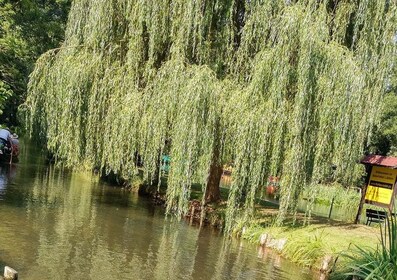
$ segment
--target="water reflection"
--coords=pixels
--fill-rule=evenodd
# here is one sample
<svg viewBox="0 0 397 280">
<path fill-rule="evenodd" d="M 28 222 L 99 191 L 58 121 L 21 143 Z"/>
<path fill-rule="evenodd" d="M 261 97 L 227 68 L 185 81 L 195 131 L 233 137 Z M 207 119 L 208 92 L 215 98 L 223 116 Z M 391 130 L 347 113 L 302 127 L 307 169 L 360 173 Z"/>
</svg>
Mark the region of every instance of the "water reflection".
<svg viewBox="0 0 397 280">
<path fill-rule="evenodd" d="M 256 247 L 237 240 L 223 238 L 220 233 L 211 229 L 200 230 L 185 223 L 170 219 L 165 220 L 161 209 L 152 207 L 150 202 L 126 191 L 106 185 L 87 173 L 75 173 L 39 164 L 31 164 L 29 160 L 18 165 L 15 172 L 6 168 L 0 170 L 3 180 L 0 208 L 3 218 L 0 224 L 0 265 L 6 264 L 16 268 L 20 273 L 22 279 L 206 279 L 311 279 L 299 269 L 267 251 L 256 257 Z"/>
<path fill-rule="evenodd" d="M 0 200 L 3 200 L 4 195 L 5 196 L 8 183 L 11 183 L 13 179 L 16 175 L 16 172 L 17 168 L 15 164 L 0 164 Z"/>
</svg>

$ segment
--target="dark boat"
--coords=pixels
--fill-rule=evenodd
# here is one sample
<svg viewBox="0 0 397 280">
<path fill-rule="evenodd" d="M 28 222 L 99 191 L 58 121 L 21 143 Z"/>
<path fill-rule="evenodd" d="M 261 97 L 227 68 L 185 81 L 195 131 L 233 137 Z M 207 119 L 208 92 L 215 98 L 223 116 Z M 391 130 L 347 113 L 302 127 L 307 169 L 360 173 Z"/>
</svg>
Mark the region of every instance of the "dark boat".
<svg viewBox="0 0 397 280">
<path fill-rule="evenodd" d="M 18 162 L 19 150 L 19 142 L 16 138 L 15 140 L 17 141 L 13 141 L 11 146 L 9 145 L 1 145 L 0 154 L 0 161 L 3 162 L 13 163 Z"/>
</svg>

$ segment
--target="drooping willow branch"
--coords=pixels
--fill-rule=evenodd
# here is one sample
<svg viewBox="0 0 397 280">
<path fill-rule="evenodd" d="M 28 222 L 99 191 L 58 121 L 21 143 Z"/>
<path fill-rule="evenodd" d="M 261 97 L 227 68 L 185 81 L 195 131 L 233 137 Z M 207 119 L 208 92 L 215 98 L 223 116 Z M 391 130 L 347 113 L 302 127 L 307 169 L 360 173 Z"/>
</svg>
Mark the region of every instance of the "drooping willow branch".
<svg viewBox="0 0 397 280">
<path fill-rule="evenodd" d="M 323 1 L 305 0 L 299 1 L 187 0 L 147 1 L 117 0 L 75 0 L 70 15 L 63 47 L 40 57 L 31 76 L 27 102 L 32 132 L 43 136 L 49 150 L 69 165 L 97 166 L 129 178 L 136 173 L 136 154 L 141 155 L 145 168 L 145 177 L 150 181 L 156 179 L 162 154 L 169 153 L 172 161 L 167 190 L 167 209 L 181 215 L 186 212 L 192 184 L 200 183 L 205 191 L 215 149 L 218 163 L 233 165 L 233 180 L 227 204 L 226 230 L 230 231 L 237 220 L 248 221 L 254 213 L 255 196 L 269 175 L 281 176 L 281 196 L 278 222 L 282 222 L 290 209 L 294 213 L 301 190 L 308 184 L 330 178 L 332 164 L 338 167 L 332 178 L 348 185 L 359 176 L 360 170 L 356 163 L 369 140 L 393 66 L 390 59 L 395 53 L 396 45 L 393 40 L 396 33 L 396 1 Z"/>
</svg>

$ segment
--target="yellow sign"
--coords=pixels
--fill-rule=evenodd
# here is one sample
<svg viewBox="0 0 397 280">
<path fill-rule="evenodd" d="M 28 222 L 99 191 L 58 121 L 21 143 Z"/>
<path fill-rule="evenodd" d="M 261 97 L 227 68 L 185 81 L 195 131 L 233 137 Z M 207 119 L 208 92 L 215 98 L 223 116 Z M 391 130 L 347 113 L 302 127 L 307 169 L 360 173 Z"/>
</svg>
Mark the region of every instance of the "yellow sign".
<svg viewBox="0 0 397 280">
<path fill-rule="evenodd" d="M 366 193 L 365 197 L 366 203 L 373 203 L 373 202 L 386 205 L 390 205 L 392 201 L 394 185 L 396 181 L 397 174 L 397 170 L 378 166 L 373 166 L 372 169 L 369 182 Z"/>
</svg>

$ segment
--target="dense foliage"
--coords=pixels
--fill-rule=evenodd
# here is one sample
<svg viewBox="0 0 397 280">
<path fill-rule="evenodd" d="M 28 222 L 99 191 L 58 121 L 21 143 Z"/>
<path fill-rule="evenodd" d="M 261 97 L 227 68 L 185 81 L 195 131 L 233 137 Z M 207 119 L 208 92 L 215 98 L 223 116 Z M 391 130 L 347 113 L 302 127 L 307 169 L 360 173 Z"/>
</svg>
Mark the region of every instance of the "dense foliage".
<svg viewBox="0 0 397 280">
<path fill-rule="evenodd" d="M 71 0 L 46 0 L 42 1 L 26 0 L 17 1 L 5 0 L 0 0 L 0 111 L 0 123 L 11 125 L 16 125 L 17 122 L 16 115 L 17 106 L 25 100 L 28 80 L 28 76 L 33 69 L 34 63 L 39 55 L 52 48 L 57 47 L 63 39 L 67 16 Z"/>
<path fill-rule="evenodd" d="M 294 213 L 298 196 L 305 185 L 329 180 L 330 176 L 343 184 L 349 184 L 360 175 L 359 167 L 356 163 L 369 143 L 383 97 L 390 80 L 396 48 L 394 37 L 396 33 L 397 0 L 372 1 L 368 0 L 306 0 L 294 1 L 202 0 L 194 1 L 178 0 L 156 1 L 108 0 L 74 0 L 62 48 L 50 51 L 40 58 L 31 77 L 27 102 L 28 118 L 32 131 L 39 134 L 56 157 L 71 165 L 98 166 L 126 177 L 132 176 L 136 171 L 137 153 L 142 156 L 147 180 L 156 180 L 161 155 L 167 152 L 172 158 L 167 190 L 168 210 L 185 213 L 192 183 L 201 183 L 205 191 L 212 166 L 226 163 L 233 166 L 233 180 L 228 201 L 226 230 L 230 230 L 235 219 L 247 220 L 253 215 L 255 194 L 271 174 L 281 176 L 281 201 L 278 221 L 282 222 L 289 210 Z"/>
<path fill-rule="evenodd" d="M 397 90 L 393 90 L 392 92 L 387 93 L 384 99 L 381 113 L 379 122 L 376 126 L 375 129 L 369 150 L 372 153 L 378 154 L 385 155 L 397 156 L 397 96 Z"/>
<path fill-rule="evenodd" d="M 361 193 L 357 187 L 347 188 L 339 184 L 312 184 L 306 187 L 302 192 L 301 197 L 307 202 L 306 207 L 306 218 L 310 218 L 313 205 L 319 205 L 326 206 L 330 207 L 332 205 L 340 211 L 339 213 L 344 213 L 344 220 L 353 222 L 355 220 L 357 212 L 357 208 L 360 202 L 361 198 Z"/>
</svg>

